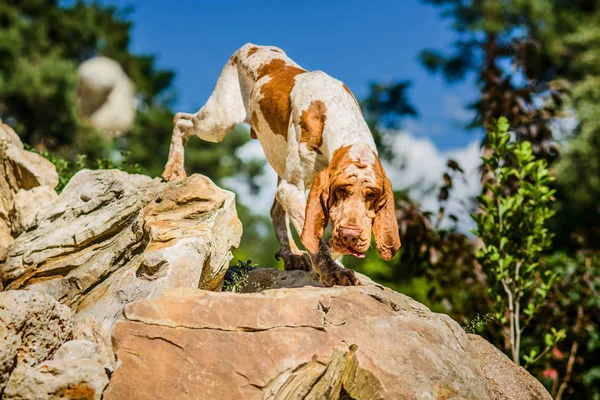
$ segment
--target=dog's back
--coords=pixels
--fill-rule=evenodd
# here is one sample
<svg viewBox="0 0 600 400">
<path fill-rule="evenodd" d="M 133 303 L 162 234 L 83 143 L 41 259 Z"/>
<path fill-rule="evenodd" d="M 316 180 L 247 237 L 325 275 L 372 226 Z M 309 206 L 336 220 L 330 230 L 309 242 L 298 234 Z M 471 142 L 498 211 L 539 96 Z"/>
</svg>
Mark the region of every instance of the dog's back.
<svg viewBox="0 0 600 400">
<path fill-rule="evenodd" d="M 269 162 L 279 176 L 283 175 L 288 159 L 287 151 L 291 146 L 297 148 L 301 163 L 305 165 L 308 183 L 312 182 L 312 177 L 326 166 L 331 154 L 326 154 L 351 139 L 368 143 L 375 149 L 371 134 L 361 114 L 360 107 L 351 92 L 343 83 L 321 71 L 306 71 L 290 58 L 281 49 L 271 46 L 259 46 L 249 43 L 242 47 L 230 58 L 230 62 L 238 71 L 240 89 L 247 114 L 246 121 L 251 125 L 253 137 L 259 139 Z M 298 129 L 294 129 L 290 122 L 294 123 Z"/>
<path fill-rule="evenodd" d="M 238 67 L 243 79 L 252 84 L 255 83 L 274 70 L 283 67 L 292 67 L 297 68 L 305 72 L 307 72 L 286 55 L 284 51 L 274 46 L 263 46 L 255 45 L 251 43 L 247 43 L 239 49 L 231 56 L 230 61 Z"/>
</svg>

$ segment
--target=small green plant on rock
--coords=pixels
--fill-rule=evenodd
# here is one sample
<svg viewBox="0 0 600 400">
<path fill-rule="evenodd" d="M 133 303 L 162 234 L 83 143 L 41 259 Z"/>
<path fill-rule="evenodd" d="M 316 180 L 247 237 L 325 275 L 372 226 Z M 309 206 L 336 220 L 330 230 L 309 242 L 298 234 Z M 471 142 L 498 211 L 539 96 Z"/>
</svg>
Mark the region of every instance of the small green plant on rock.
<svg viewBox="0 0 600 400">
<path fill-rule="evenodd" d="M 505 334 L 509 341 L 512 358 L 515 363 L 520 364 L 522 334 L 544 304 L 549 291 L 558 279 L 558 274 L 538 262 L 543 252 L 550 248 L 552 236 L 544 224 L 554 213 L 550 207 L 554 192 L 549 186 L 551 181 L 545 160 L 536 160 L 529 142 L 511 141 L 507 118 L 500 118 L 492 131 L 487 133 L 491 154 L 482 158 L 484 167 L 487 171 L 484 195 L 479 197 L 480 211 L 473 215 L 478 227 L 474 232 L 484 244 L 476 254 L 488 278 L 490 295 L 495 304 L 495 318 L 503 325 Z M 560 341 L 565 337 L 565 331 L 552 328 L 545 336 L 542 352 L 535 346 L 523 357 L 527 366 L 539 360 Z"/>
<path fill-rule="evenodd" d="M 90 168 L 88 161 L 88 156 L 85 154 L 78 154 L 74 162 L 68 160 L 57 156 L 47 151 L 39 151 L 25 143 L 25 149 L 38 154 L 50 161 L 55 167 L 58 175 L 59 181 L 55 189 L 57 193 L 61 193 L 64 188 L 73 176 L 78 172 L 86 168 Z M 118 169 L 128 173 L 143 174 L 144 170 L 138 163 L 129 163 L 130 152 L 122 151 L 120 155 L 121 162 L 116 162 L 112 159 L 107 157 L 100 158 L 95 160 L 91 167 L 93 169 Z"/>
<path fill-rule="evenodd" d="M 463 327 L 466 333 L 476 334 L 482 331 L 486 327 L 488 323 L 494 319 L 494 314 L 490 313 L 487 313 L 482 316 L 478 313 L 472 320 L 465 320 L 465 324 Z"/>
<path fill-rule="evenodd" d="M 248 275 L 250 271 L 256 267 L 251 260 L 244 262 L 238 259 L 238 264 L 229 268 L 225 276 L 222 291 L 234 292 L 238 293 L 243 291 L 248 284 Z"/>
</svg>

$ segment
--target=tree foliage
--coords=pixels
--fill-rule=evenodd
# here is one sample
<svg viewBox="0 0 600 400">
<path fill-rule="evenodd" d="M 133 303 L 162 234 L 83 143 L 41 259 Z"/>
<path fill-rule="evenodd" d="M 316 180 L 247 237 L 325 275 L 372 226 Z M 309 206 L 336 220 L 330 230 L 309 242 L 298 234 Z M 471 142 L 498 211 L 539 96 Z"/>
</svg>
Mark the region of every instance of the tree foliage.
<svg viewBox="0 0 600 400">
<path fill-rule="evenodd" d="M 176 95 L 173 85 L 174 71 L 157 68 L 155 56 L 134 54 L 129 51 L 132 22 L 129 18 L 131 9 L 121 9 L 96 2 L 77 1 L 69 6 L 62 7 L 57 0 L 8 0 L 0 3 L 0 119 L 14 127 L 24 142 L 34 147 L 74 162 L 79 154 L 86 154 L 90 161 L 86 166 L 94 166 L 93 159 L 114 158 L 117 163 L 122 151 L 129 151 L 129 161 L 138 164 L 150 175 L 160 175 L 166 162 L 172 129 L 173 107 Z M 80 125 L 74 116 L 75 88 L 77 69 L 81 62 L 98 54 L 117 60 L 135 84 L 138 109 L 135 125 L 129 133 L 113 142 L 108 141 L 92 129 Z M 262 163 L 243 163 L 234 151 L 250 140 L 248 132 L 239 128 L 219 146 L 196 142 L 186 151 L 188 172 L 201 172 L 219 183 L 222 178 L 238 173 L 254 187 L 253 177 L 261 171 Z"/>
<path fill-rule="evenodd" d="M 597 283 L 600 225 L 600 164 L 598 72 L 600 2 L 583 0 L 496 0 L 490 1 L 440 0 L 422 0 L 441 9 L 443 17 L 450 19 L 457 38 L 453 52 L 447 54 L 434 50 L 425 50 L 420 59 L 430 71 L 442 73 L 450 83 L 473 75 L 480 91 L 472 105 L 479 113 L 471 125 L 489 127 L 496 117 L 507 116 L 517 135 L 517 139 L 530 141 L 535 155 L 549 161 L 556 191 L 555 215 L 547 225 L 555 236 L 553 249 L 540 256 L 539 263 L 549 270 L 559 273 L 562 278 L 544 301 L 549 306 L 538 312 L 539 324 L 530 325 L 530 334 L 522 338 L 529 348 L 538 348 L 536 357 L 544 351 L 535 340 L 543 336 L 554 326 L 567 326 L 567 336 L 551 355 L 547 355 L 531 369 L 547 386 L 555 398 L 599 398 L 597 362 L 592 361 L 597 355 L 598 326 L 586 318 L 596 314 L 597 305 L 586 300 Z M 507 182 L 504 194 L 515 194 L 520 186 L 513 178 Z M 500 337 L 489 329 L 485 335 L 500 347 L 505 347 Z M 555 139 L 561 139 L 560 153 L 556 151 Z"/>
<path fill-rule="evenodd" d="M 410 81 L 399 81 L 397 82 L 387 83 L 371 82 L 368 96 L 361 101 L 361 107 L 364 113 L 365 119 L 370 128 L 380 155 L 384 159 L 390 160 L 394 158 L 394 154 L 389 141 L 391 135 L 386 135 L 386 131 L 391 129 L 398 130 L 403 119 L 407 117 L 415 117 L 419 114 L 410 102 L 407 92 L 411 85 Z"/>
<path fill-rule="evenodd" d="M 546 7 L 547 0 L 499 0 L 489 1 L 423 0 L 443 8 L 443 16 L 452 20 L 458 38 L 454 44 L 454 53 L 446 55 L 436 50 L 426 49 L 421 54 L 421 62 L 430 72 L 441 72 L 448 82 L 463 80 L 469 74 L 474 74 L 481 95 L 469 106 L 477 112 L 471 126 L 483 126 L 486 130 L 492 128 L 494 121 L 503 116 L 507 117 L 519 139 L 531 141 L 534 153 L 552 161 L 557 155 L 557 149 L 552 136 L 551 121 L 560 115 L 565 95 L 569 88 L 556 77 L 550 64 L 548 50 L 542 44 L 548 33 L 545 25 L 538 22 L 551 16 Z"/>
<path fill-rule="evenodd" d="M 134 54 L 129 50 L 131 28 L 130 9 L 123 9 L 97 2 L 74 1 L 62 6 L 58 0 L 8 0 L 0 2 L 0 119 L 14 127 L 23 141 L 51 160 L 57 167 L 60 177 L 59 192 L 75 172 L 83 168 L 117 168 L 157 176 L 162 173 L 168 155 L 176 95 L 173 84 L 174 71 L 157 68 L 155 55 Z M 130 132 L 112 142 L 93 130 L 79 124 L 74 114 L 75 90 L 77 68 L 82 61 L 97 55 L 102 55 L 117 60 L 135 84 L 138 106 L 135 124 Z M 263 161 L 243 161 L 236 151 L 250 140 L 249 131 L 239 125 L 222 143 L 214 144 L 192 139 L 186 151 L 186 169 L 189 173 L 200 172 L 222 186 L 225 178 L 236 176 L 241 184 L 247 182 L 254 191 L 259 188 L 253 179 L 262 172 Z M 250 258 L 268 265 L 274 264 L 274 252 L 270 221 L 243 207 L 239 207 L 244 229 L 244 241 L 238 251 L 245 259 Z M 265 239 L 264 254 L 251 244 L 258 237 Z"/>
</svg>

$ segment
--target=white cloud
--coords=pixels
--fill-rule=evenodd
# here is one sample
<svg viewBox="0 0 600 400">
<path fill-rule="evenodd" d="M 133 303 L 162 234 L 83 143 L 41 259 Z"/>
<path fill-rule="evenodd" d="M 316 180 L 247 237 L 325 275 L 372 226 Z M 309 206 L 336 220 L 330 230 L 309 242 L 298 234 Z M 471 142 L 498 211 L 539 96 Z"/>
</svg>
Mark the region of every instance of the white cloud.
<svg viewBox="0 0 600 400">
<path fill-rule="evenodd" d="M 573 136 L 579 123 L 579 119 L 578 119 L 573 111 L 568 110 L 565 117 L 561 118 L 557 118 L 552 121 L 550 125 L 552 132 L 554 140 L 561 145 L 566 147 L 568 144 L 568 142 Z"/>
<path fill-rule="evenodd" d="M 441 152 L 430 139 L 415 136 L 405 132 L 394 133 L 392 145 L 398 157 L 393 164 L 384 163 L 385 168 L 395 190 L 409 189 L 411 198 L 420 203 L 424 210 L 436 212 L 438 208 L 437 195 L 442 182 L 443 173 L 447 170 L 446 164 L 449 159 L 457 160 L 465 172 L 464 179 L 457 178 L 452 181 L 454 185 L 446 208 L 447 214 L 451 213 L 457 215 L 460 221 L 459 227 L 461 231 L 466 232 L 475 226 L 468 214 L 473 211 L 469 209 L 470 201 L 479 194 L 480 189 L 478 169 L 480 162 L 480 148 L 477 140 L 464 147 Z M 273 199 L 277 182 L 277 175 L 270 166 L 266 164 L 263 174 L 257 180 L 261 188 L 260 193 L 251 196 L 248 185 L 239 177 L 233 177 L 225 180 L 225 186 L 234 189 L 238 194 L 236 201 L 247 206 L 254 211 L 268 215 Z M 238 150 L 238 156 L 245 160 L 256 159 L 264 159 L 264 154 L 262 148 L 257 140 L 252 140 Z M 443 221 L 442 226 L 446 225 L 449 221 Z"/>
<path fill-rule="evenodd" d="M 425 135 L 430 136 L 439 135 L 443 134 L 446 130 L 442 123 L 430 122 L 428 124 L 424 124 L 413 119 L 408 119 L 402 122 L 402 126 L 405 131 L 410 132 L 414 135 L 421 137 Z"/>
<path fill-rule="evenodd" d="M 466 108 L 465 102 L 461 100 L 458 96 L 454 95 L 446 95 L 444 98 L 444 109 L 443 114 L 451 119 L 460 123 L 465 124 L 471 122 L 475 116 L 475 112 L 472 110 Z"/>
<path fill-rule="evenodd" d="M 417 138 L 407 132 L 401 132 L 394 135 L 393 146 L 397 158 L 392 165 L 384 163 L 386 170 L 395 190 L 409 189 L 411 199 L 420 203 L 423 210 L 437 212 L 439 207 L 437 196 L 443 182 L 442 177 L 447 170 L 446 164 L 450 158 L 457 161 L 465 172 L 464 176 L 453 179 L 453 186 L 446 209 L 446 214 L 455 214 L 459 219 L 459 227 L 461 231 L 466 232 L 475 227 L 469 215 L 472 211 L 471 207 L 471 200 L 480 193 L 480 180 L 478 169 L 480 162 L 480 152 L 479 141 L 473 141 L 465 147 L 444 151 L 440 151 L 429 138 Z M 446 226 L 449 221 L 444 221 L 441 226 Z"/>
</svg>

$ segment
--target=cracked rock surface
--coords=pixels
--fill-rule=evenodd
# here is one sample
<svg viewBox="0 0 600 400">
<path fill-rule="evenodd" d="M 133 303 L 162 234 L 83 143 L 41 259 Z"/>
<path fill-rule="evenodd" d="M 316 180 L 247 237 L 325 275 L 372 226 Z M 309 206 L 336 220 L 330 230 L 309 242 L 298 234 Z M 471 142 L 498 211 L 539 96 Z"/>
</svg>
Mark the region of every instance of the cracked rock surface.
<svg viewBox="0 0 600 400">
<path fill-rule="evenodd" d="M 10 377 L 12 380 L 13 371 L 26 370 L 37 365 L 52 356 L 62 344 L 71 334 L 73 327 L 72 311 L 67 307 L 60 304 L 50 296 L 40 293 L 25 291 L 7 291 L 0 293 L 0 398 L 4 398 L 3 392 Z"/>
<path fill-rule="evenodd" d="M 46 293 L 72 308 L 78 320 L 92 316 L 108 330 L 116 318 L 120 318 L 123 305 L 134 300 L 157 297 L 167 290 L 179 287 L 219 289 L 231 256 L 231 249 L 239 243 L 241 226 L 235 210 L 234 195 L 219 188 L 203 175 L 193 175 L 182 182 L 164 183 L 146 176 L 129 174 L 115 170 L 83 170 L 73 177 L 56 201 L 38 217 L 37 227 L 20 235 L 10 248 L 7 261 L 2 267 L 2 276 L 7 289 L 25 288 Z"/>
<path fill-rule="evenodd" d="M 58 175 L 54 166 L 47 160 L 38 154 L 25 150 L 19 137 L 12 128 L 0 121 L 0 265 L 5 261 L 8 252 L 8 248 L 19 234 L 33 225 L 37 211 L 47 206 L 57 197 L 54 189 L 58 183 Z M 2 282 L 0 277 L 0 291 L 2 288 Z"/>
<path fill-rule="evenodd" d="M 275 288 L 259 293 L 217 293 L 198 290 L 174 290 L 160 298 L 132 303 L 125 307 L 125 320 L 117 322 L 112 337 L 118 364 L 103 399 L 178 398 L 249 399 L 501 399 L 490 389 L 491 383 L 482 371 L 483 364 L 472 357 L 470 340 L 458 324 L 445 315 L 433 313 L 424 306 L 405 296 L 364 279 L 362 286 L 327 288 L 308 286 L 293 289 L 282 287 L 281 271 L 273 271 Z M 299 280 L 310 281 L 294 270 L 290 285 L 297 286 Z M 260 272 L 261 282 L 265 280 L 264 270 Z"/>
<path fill-rule="evenodd" d="M 88 358 L 89 354 L 85 354 L 74 357 L 61 358 L 56 355 L 54 359 L 45 361 L 34 368 L 19 368 L 13 372 L 4 393 L 3 399 L 10 400 L 25 400 L 30 399 L 43 400 L 66 399 L 91 400 L 100 400 L 104 388 L 108 382 L 108 377 L 103 367 L 98 361 Z"/>
</svg>

